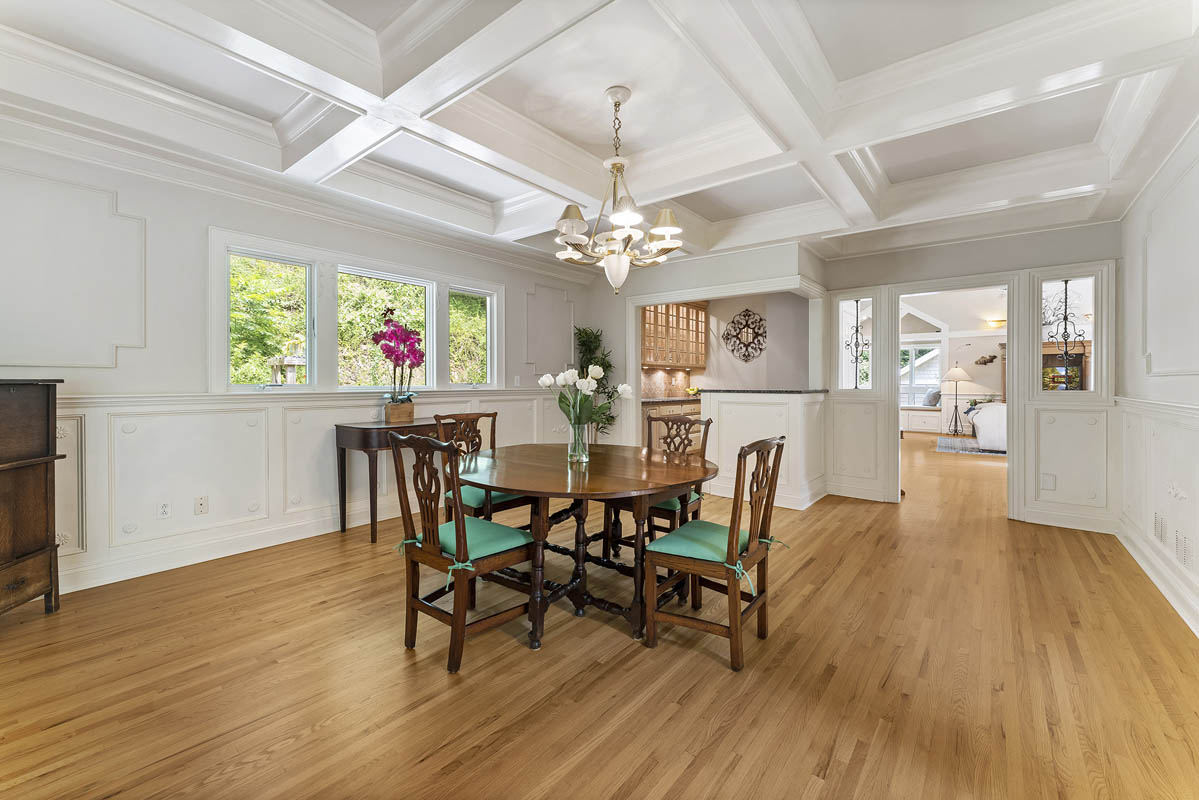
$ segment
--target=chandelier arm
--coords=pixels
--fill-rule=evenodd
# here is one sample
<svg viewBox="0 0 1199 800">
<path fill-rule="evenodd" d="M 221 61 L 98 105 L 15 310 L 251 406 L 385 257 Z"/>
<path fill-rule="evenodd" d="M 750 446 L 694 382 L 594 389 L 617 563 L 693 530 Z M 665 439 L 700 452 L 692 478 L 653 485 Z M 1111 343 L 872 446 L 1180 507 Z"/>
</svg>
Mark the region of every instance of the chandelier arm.
<svg viewBox="0 0 1199 800">
<path fill-rule="evenodd" d="M 633 196 L 627 184 L 627 180 L 625 177 L 624 172 L 622 169 L 619 174 L 619 182 L 624 188 L 626 196 L 633 200 Z M 615 199 L 615 193 L 614 196 Z M 635 205 L 635 199 L 634 202 Z"/>
<path fill-rule="evenodd" d="M 580 266 L 594 266 L 599 262 L 596 260 L 586 260 L 571 258 L 561 259 L 567 263 L 568 263 Z"/>
<path fill-rule="evenodd" d="M 608 196 L 608 182 L 606 179 L 605 188 L 601 196 L 601 207 L 595 219 L 588 242 L 588 247 L 594 247 L 595 236 L 598 234 L 598 227 L 603 217 L 603 214 L 607 206 Z M 613 206 L 615 203 L 615 196 L 613 196 Z"/>
<path fill-rule="evenodd" d="M 595 252 L 586 246 L 580 243 L 567 242 L 566 245 L 586 258 L 590 258 L 598 260 L 602 258 L 605 254 Z"/>
</svg>

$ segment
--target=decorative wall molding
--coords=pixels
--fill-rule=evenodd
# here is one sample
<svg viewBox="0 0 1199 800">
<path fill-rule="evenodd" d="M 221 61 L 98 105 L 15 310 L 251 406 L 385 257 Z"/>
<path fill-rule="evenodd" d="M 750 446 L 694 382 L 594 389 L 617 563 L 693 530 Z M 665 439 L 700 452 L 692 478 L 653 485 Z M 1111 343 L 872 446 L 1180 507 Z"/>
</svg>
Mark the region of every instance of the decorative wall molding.
<svg viewBox="0 0 1199 800">
<path fill-rule="evenodd" d="M 22 335 L 6 337 L 0 345 L 0 366 L 116 368 L 119 349 L 146 347 L 146 220 L 120 211 L 116 191 L 0 165 L 0 172 L 10 176 L 0 182 L 5 208 L 3 233 L 7 259 L 13 264 L 40 264 L 39 269 L 11 269 L 5 282 L 5 291 L 22 302 L 7 309 L 5 322 Z M 87 321 L 87 329 L 72 331 L 70 327 Z M 51 220 L 44 211 L 52 206 L 56 214 Z M 53 187 L 64 192 L 51 198 Z M 111 222 L 111 226 L 98 223 L 97 218 Z"/>
<path fill-rule="evenodd" d="M 83 414 L 57 415 L 56 436 L 56 451 L 67 458 L 55 462 L 55 531 L 60 556 L 84 552 L 87 548 L 86 522 L 85 445 L 85 418 Z"/>
<path fill-rule="evenodd" d="M 1199 354 L 1195 346 L 1199 324 L 1191 300 L 1199 291 L 1199 283 L 1194 263 L 1194 254 L 1199 247 L 1199 230 L 1188 212 L 1199 203 L 1199 159 L 1187 167 L 1149 211 L 1142 243 L 1142 344 L 1147 374 L 1151 376 L 1199 375 Z M 1186 197 L 1174 197 L 1179 192 L 1186 193 Z"/>
<path fill-rule="evenodd" d="M 565 369 L 567 365 L 574 362 L 574 347 L 575 305 L 565 290 L 536 283 L 533 292 L 526 292 L 525 363 L 532 366 L 534 373 L 553 373 Z M 561 332 L 564 328 L 570 332 L 569 338 L 564 342 Z"/>
</svg>

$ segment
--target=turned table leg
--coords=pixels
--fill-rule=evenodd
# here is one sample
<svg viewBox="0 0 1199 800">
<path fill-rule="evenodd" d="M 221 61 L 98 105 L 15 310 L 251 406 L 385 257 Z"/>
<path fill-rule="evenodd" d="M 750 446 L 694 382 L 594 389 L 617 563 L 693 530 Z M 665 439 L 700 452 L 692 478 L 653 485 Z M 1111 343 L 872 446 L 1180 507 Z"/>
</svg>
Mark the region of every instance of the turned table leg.
<svg viewBox="0 0 1199 800">
<path fill-rule="evenodd" d="M 533 553 L 531 561 L 531 580 L 529 608 L 530 631 L 529 635 L 530 649 L 540 649 L 544 623 L 545 606 L 544 597 L 544 553 L 549 525 L 549 499 L 544 497 L 538 497 L 532 507 L 531 534 L 533 538 Z"/>
<path fill-rule="evenodd" d="M 630 616 L 633 638 L 638 639 L 642 638 L 645 622 L 644 569 L 644 562 L 646 534 L 646 522 L 649 512 L 648 498 L 643 495 L 635 498 L 633 505 L 633 516 L 635 524 L 634 547 L 634 565 L 633 569 L 634 593 Z"/>
</svg>

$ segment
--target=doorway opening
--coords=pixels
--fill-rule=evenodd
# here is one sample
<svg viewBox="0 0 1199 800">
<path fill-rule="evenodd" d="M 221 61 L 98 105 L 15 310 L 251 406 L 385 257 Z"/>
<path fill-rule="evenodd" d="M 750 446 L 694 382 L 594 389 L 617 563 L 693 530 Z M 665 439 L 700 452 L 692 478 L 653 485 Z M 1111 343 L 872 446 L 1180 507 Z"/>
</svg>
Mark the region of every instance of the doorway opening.
<svg viewBox="0 0 1199 800">
<path fill-rule="evenodd" d="M 899 304 L 898 388 L 900 413 L 900 473 L 903 496 L 959 495 L 966 487 L 1006 507 L 1009 442 L 1008 431 L 1008 288 L 1006 284 L 974 288 L 901 294 Z"/>
</svg>

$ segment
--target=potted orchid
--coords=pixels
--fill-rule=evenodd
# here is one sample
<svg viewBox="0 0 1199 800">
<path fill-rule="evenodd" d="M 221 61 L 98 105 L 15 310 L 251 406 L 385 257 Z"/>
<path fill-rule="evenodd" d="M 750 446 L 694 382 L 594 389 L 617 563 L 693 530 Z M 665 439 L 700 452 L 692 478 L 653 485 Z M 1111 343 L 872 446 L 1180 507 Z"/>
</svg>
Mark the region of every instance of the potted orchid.
<svg viewBox="0 0 1199 800">
<path fill-rule="evenodd" d="M 412 422 L 414 418 L 414 393 L 410 390 L 415 369 L 421 367 L 425 361 L 425 353 L 421 346 L 422 342 L 421 332 L 406 327 L 394 319 L 395 309 L 388 307 L 382 312 L 383 328 L 371 335 L 372 342 L 379 347 L 384 358 L 392 366 L 392 391 L 384 397 L 384 418 L 386 423 L 391 424 Z"/>
<path fill-rule="evenodd" d="M 586 373 L 581 375 L 578 370 L 572 368 L 553 376 L 547 373 L 537 381 L 542 388 L 551 389 L 559 387 L 558 404 L 570 424 L 570 436 L 568 450 L 568 461 L 581 463 L 589 461 L 589 449 L 587 431 L 590 424 L 605 417 L 610 410 L 613 399 L 596 405 L 593 397 L 599 381 L 604 375 L 603 368 L 593 364 L 587 368 Z M 629 384 L 620 384 L 617 388 L 617 396 L 621 399 L 628 399 L 633 394 Z"/>
</svg>

